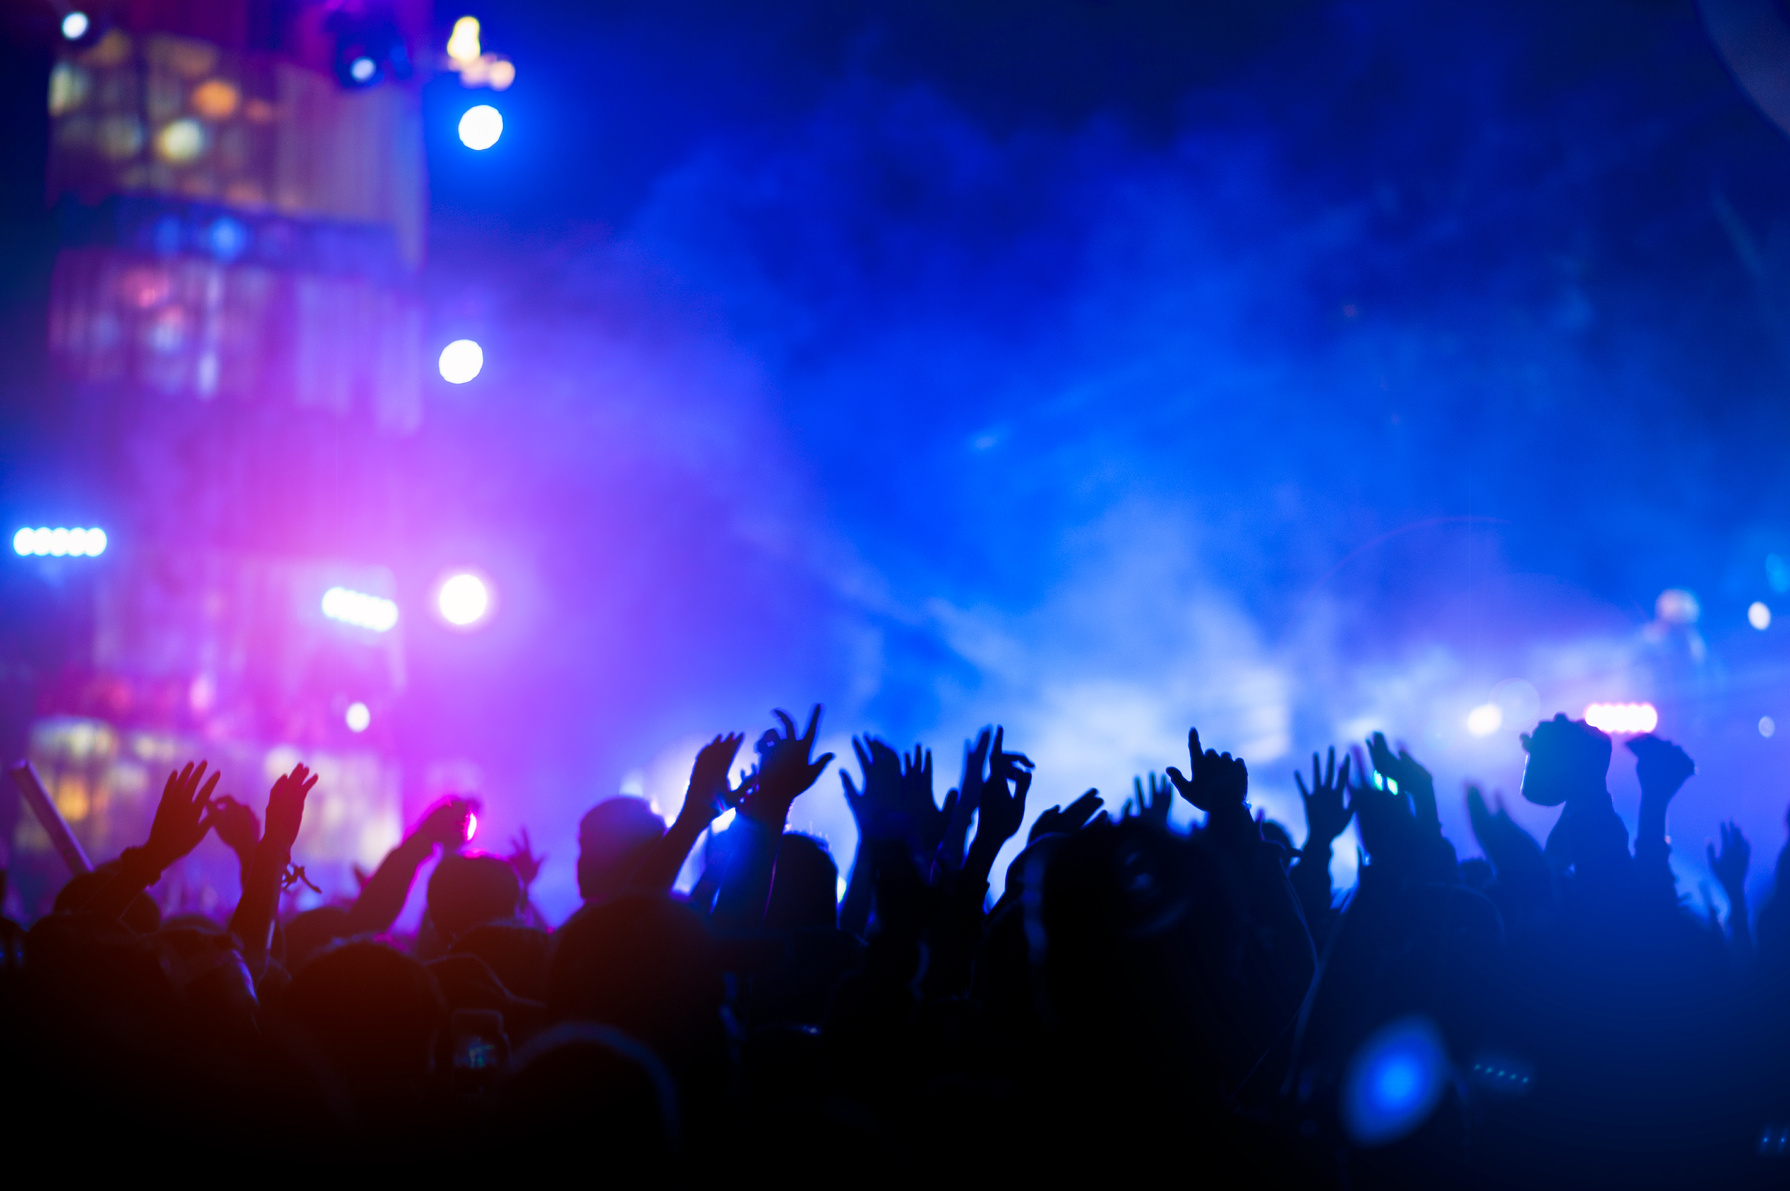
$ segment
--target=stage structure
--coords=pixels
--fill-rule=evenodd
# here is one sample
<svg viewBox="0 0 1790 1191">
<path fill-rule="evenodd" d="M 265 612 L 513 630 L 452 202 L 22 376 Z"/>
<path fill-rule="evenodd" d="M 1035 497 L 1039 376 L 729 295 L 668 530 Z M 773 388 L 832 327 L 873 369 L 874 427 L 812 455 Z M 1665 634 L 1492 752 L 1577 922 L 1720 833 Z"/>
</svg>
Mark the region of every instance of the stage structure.
<svg viewBox="0 0 1790 1191">
<path fill-rule="evenodd" d="M 399 837 L 403 790 L 392 726 L 405 685 L 404 631 L 387 550 L 402 537 L 403 441 L 419 427 L 428 360 L 414 279 L 422 258 L 427 200 L 417 60 L 436 39 L 427 0 L 364 4 L 249 0 L 134 0 L 86 10 L 90 24 L 62 45 L 49 84 L 51 139 L 47 191 L 60 227 L 47 334 L 72 434 L 69 463 L 106 519 L 104 556 L 18 559 L 58 591 L 75 645 L 55 675 L 39 678 L 28 755 L 75 834 L 97 864 L 144 836 L 168 768 L 189 757 L 207 757 L 226 773 L 223 787 L 261 811 L 270 779 L 301 758 L 321 775 L 296 852 L 327 895 L 353 893 L 352 865 L 372 866 Z M 238 893 L 235 866 L 211 840 L 156 890 L 167 912 L 229 905 Z M 67 875 L 46 834 L 28 812 L 16 826 L 11 869 L 17 912 L 39 913 Z"/>
</svg>

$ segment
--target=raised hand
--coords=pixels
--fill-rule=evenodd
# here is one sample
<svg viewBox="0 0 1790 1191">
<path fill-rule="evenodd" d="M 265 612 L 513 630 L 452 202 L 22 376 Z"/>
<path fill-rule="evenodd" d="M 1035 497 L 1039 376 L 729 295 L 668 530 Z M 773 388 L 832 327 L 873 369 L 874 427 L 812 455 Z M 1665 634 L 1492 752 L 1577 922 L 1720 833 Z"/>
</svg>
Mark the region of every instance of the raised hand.
<svg viewBox="0 0 1790 1191">
<path fill-rule="evenodd" d="M 1719 853 L 1713 842 L 1706 845 L 1709 867 L 1729 896 L 1731 905 L 1743 893 L 1746 876 L 1750 861 L 1750 845 L 1735 822 L 1720 824 L 1721 846 Z"/>
<path fill-rule="evenodd" d="M 791 716 L 780 710 L 773 711 L 783 728 L 781 733 L 774 729 L 766 732 L 757 745 L 760 758 L 755 789 L 741 801 L 741 813 L 781 832 L 790 806 L 794 799 L 811 787 L 835 756 L 830 752 L 815 759 L 812 755 L 822 708 L 815 704 L 806 731 L 799 735 Z"/>
<path fill-rule="evenodd" d="M 1124 818 L 1138 817 L 1153 822 L 1162 827 L 1168 826 L 1173 797 L 1173 787 L 1168 779 L 1153 772 L 1148 775 L 1148 787 L 1146 791 L 1143 777 L 1134 777 L 1134 795 L 1126 803 L 1122 813 Z"/>
<path fill-rule="evenodd" d="M 1432 776 L 1401 746 L 1395 756 L 1383 733 L 1375 732 L 1367 741 L 1370 760 L 1376 772 L 1393 781 L 1399 794 L 1410 796 L 1414 804 L 1419 824 L 1429 830 L 1440 831 L 1439 815 Z"/>
<path fill-rule="evenodd" d="M 448 796 L 438 801 L 427 809 L 411 834 L 412 839 L 432 850 L 437 845 L 448 851 L 458 850 L 466 843 L 471 817 L 479 807 L 477 800 L 456 796 Z"/>
<path fill-rule="evenodd" d="M 1637 758 L 1637 775 L 1643 791 L 1643 797 L 1669 801 L 1695 771 L 1695 764 L 1680 746 L 1649 733 L 1629 739 L 1626 746 Z"/>
<path fill-rule="evenodd" d="M 943 807 L 935 803 L 933 791 L 933 765 L 931 752 L 917 743 L 911 754 L 900 754 L 900 804 L 916 828 L 920 845 L 928 857 L 936 853 L 949 827 L 958 795 L 955 791 L 947 794 Z"/>
<path fill-rule="evenodd" d="M 1345 803 L 1345 793 L 1349 786 L 1351 759 L 1346 753 L 1339 771 L 1337 764 L 1335 746 L 1330 746 L 1322 771 L 1318 754 L 1314 751 L 1311 787 L 1307 788 L 1302 772 L 1295 770 L 1295 780 L 1303 801 L 1308 831 L 1304 847 L 1308 851 L 1327 850 L 1347 827 L 1354 813 L 1353 807 Z"/>
<path fill-rule="evenodd" d="M 519 836 L 512 839 L 509 853 L 507 859 L 517 874 L 523 889 L 524 900 L 546 857 L 545 854 L 536 855 L 533 851 L 527 828 L 523 826 L 520 830 Z"/>
<path fill-rule="evenodd" d="M 266 831 L 261 842 L 288 854 L 300 830 L 307 795 L 319 780 L 304 764 L 297 764 L 291 773 L 277 779 L 270 792 L 266 813 Z"/>
<path fill-rule="evenodd" d="M 1247 769 L 1243 760 L 1215 750 L 1202 750 L 1197 728 L 1189 728 L 1188 742 L 1192 778 L 1187 777 L 1176 767 L 1168 767 L 1167 774 L 1183 798 L 1200 810 L 1208 812 L 1242 806 L 1247 798 Z"/>
<path fill-rule="evenodd" d="M 729 775 L 744 737 L 740 732 L 719 735 L 700 750 L 694 762 L 687 792 L 679 817 L 700 820 L 704 827 L 737 804 L 741 793 L 730 786 Z"/>
<path fill-rule="evenodd" d="M 1022 754 L 1003 752 L 1003 728 L 996 727 L 994 734 L 992 750 L 989 757 L 989 777 L 982 786 L 976 837 L 965 865 L 965 875 L 984 881 L 1000 848 L 1019 831 L 1024 819 L 1026 799 L 1032 779 L 1032 762 Z"/>
<path fill-rule="evenodd" d="M 252 853 L 260 838 L 260 824 L 252 809 L 228 795 L 219 795 L 211 801 L 211 817 L 213 828 L 219 840 L 241 857 L 246 857 Z"/>
<path fill-rule="evenodd" d="M 208 804 L 221 775 L 215 771 L 206 780 L 207 762 L 202 761 L 196 766 L 190 762 L 180 771 L 170 773 L 155 814 L 148 839 L 142 849 L 144 860 L 161 871 L 188 854 L 197 846 L 213 823 Z"/>
<path fill-rule="evenodd" d="M 1036 818 L 1028 835 L 1028 844 L 1045 835 L 1056 833 L 1071 834 L 1087 826 L 1101 809 L 1103 802 L 1097 789 L 1090 789 L 1066 807 L 1052 807 L 1045 810 Z"/>
</svg>

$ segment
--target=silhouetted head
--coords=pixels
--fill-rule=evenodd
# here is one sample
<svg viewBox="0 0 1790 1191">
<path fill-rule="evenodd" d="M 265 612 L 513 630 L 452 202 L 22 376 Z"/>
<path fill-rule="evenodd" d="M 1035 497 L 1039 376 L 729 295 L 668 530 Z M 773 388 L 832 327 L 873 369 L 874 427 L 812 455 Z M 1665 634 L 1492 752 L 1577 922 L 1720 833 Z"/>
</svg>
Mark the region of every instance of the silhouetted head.
<svg viewBox="0 0 1790 1191">
<path fill-rule="evenodd" d="M 91 872 L 74 876 L 57 893 L 53 906 L 55 912 L 77 912 L 116 875 L 120 866 L 117 860 L 102 863 Z M 119 920 L 138 934 L 152 934 L 162 926 L 160 908 L 145 894 L 140 894 L 132 902 Z"/>
<path fill-rule="evenodd" d="M 613 1027 L 586 1022 L 568 1022 L 541 1035 L 516 1054 L 509 1073 L 497 1091 L 491 1122 L 498 1135 L 531 1151 L 574 1148 L 579 1154 L 600 1154 L 617 1169 L 629 1169 L 628 1161 L 661 1158 L 677 1147 L 678 1107 L 673 1082 L 659 1059 L 648 1048 Z"/>
<path fill-rule="evenodd" d="M 522 902 L 521 882 L 513 866 L 504 858 L 483 854 L 465 854 L 449 852 L 439 862 L 428 883 L 427 900 L 429 918 L 443 943 L 448 943 L 472 927 L 483 923 L 513 919 Z"/>
<path fill-rule="evenodd" d="M 312 957 L 335 941 L 348 936 L 349 913 L 346 908 L 338 906 L 321 906 L 298 914 L 284 926 L 285 950 L 285 967 L 292 972 L 297 972 Z"/>
<path fill-rule="evenodd" d="M 580 824 L 577 875 L 581 897 L 587 904 L 600 902 L 616 896 L 625 889 L 636 868 L 649 850 L 665 833 L 665 824 L 645 800 L 633 797 L 617 797 L 602 802 L 586 814 Z"/>
<path fill-rule="evenodd" d="M 781 839 L 775 863 L 774 877 L 763 924 L 766 931 L 784 931 L 832 929 L 838 924 L 836 908 L 838 869 L 823 843 L 807 835 L 787 832 Z"/>
<path fill-rule="evenodd" d="M 446 1021 L 446 1007 L 436 983 L 423 964 L 385 944 L 358 939 L 322 951 L 294 975 L 284 1001 L 285 1012 L 314 1039 L 323 1057 L 365 1097 L 412 1093 L 432 1070 L 434 1039 Z"/>
<path fill-rule="evenodd" d="M 718 1025 L 722 990 L 720 966 L 706 923 L 688 908 L 661 896 L 629 895 L 579 911 L 555 936 L 548 991 L 548 1015 L 558 1021 L 578 1019 L 613 1025 L 654 1047 L 667 1060 L 690 1047 L 704 1045 Z"/>
<path fill-rule="evenodd" d="M 493 922 L 475 926 L 460 936 L 450 949 L 450 955 L 472 955 L 484 961 L 510 994 L 530 1000 L 545 1001 L 547 994 L 550 939 L 543 930 L 518 924 Z"/>
<path fill-rule="evenodd" d="M 1523 776 L 1522 793 L 1529 802 L 1546 806 L 1558 805 L 1573 797 L 1603 793 L 1612 751 L 1611 737 L 1584 721 L 1570 720 L 1560 712 L 1552 720 L 1539 723 L 1533 733 L 1520 737 L 1528 755 Z"/>
</svg>

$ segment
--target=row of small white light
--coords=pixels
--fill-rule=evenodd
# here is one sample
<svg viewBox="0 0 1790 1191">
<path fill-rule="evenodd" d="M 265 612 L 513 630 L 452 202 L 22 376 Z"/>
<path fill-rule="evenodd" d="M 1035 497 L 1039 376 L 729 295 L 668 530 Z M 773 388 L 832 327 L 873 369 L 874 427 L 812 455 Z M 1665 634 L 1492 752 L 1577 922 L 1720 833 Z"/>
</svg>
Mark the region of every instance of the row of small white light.
<svg viewBox="0 0 1790 1191">
<path fill-rule="evenodd" d="M 491 589 L 484 578 L 470 571 L 456 571 L 445 577 L 436 589 L 436 608 L 443 620 L 456 628 L 472 628 L 487 618 L 494 605 Z M 323 594 L 320 609 L 325 617 L 346 624 L 382 633 L 394 628 L 399 618 L 399 607 L 394 600 L 334 585 Z"/>
<path fill-rule="evenodd" d="M 105 551 L 107 544 L 107 534 L 100 528 L 56 528 L 41 527 L 19 529 L 12 540 L 15 553 L 21 556 L 96 557 Z"/>
<path fill-rule="evenodd" d="M 321 609 L 326 617 L 344 623 L 383 633 L 396 626 L 399 614 L 398 605 L 392 600 L 338 586 L 327 589 L 322 598 Z"/>
</svg>

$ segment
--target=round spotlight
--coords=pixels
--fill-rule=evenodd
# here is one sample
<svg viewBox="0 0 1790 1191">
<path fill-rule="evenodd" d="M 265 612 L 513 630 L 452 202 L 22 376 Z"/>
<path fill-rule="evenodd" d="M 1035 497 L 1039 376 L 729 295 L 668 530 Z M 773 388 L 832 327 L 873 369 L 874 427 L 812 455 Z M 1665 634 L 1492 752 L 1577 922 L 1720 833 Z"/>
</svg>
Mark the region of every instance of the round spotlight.
<svg viewBox="0 0 1790 1191">
<path fill-rule="evenodd" d="M 98 528 L 90 528 L 87 532 L 87 554 L 92 557 L 97 557 L 105 551 L 107 544 L 107 536 L 103 530 Z"/>
<path fill-rule="evenodd" d="M 460 339 L 452 342 L 443 349 L 438 360 L 438 368 L 441 376 L 450 383 L 464 384 L 477 377 L 482 370 L 483 360 L 483 351 L 478 343 L 469 339 Z"/>
<path fill-rule="evenodd" d="M 91 26 L 90 18 L 82 11 L 74 11 L 67 14 L 63 19 L 60 26 L 62 34 L 68 41 L 75 41 L 85 36 Z"/>
<path fill-rule="evenodd" d="M 489 105 L 481 104 L 468 109 L 459 121 L 458 134 L 463 144 L 474 150 L 486 150 L 498 142 L 503 130 L 503 119 L 497 109 Z"/>
<path fill-rule="evenodd" d="M 372 80 L 378 71 L 378 64 L 370 57 L 362 56 L 353 60 L 349 67 L 350 77 L 357 83 L 366 83 Z"/>
<path fill-rule="evenodd" d="M 1747 618 L 1750 625 L 1757 630 L 1764 631 L 1769 627 L 1773 615 L 1768 605 L 1761 601 L 1754 601 L 1747 610 Z"/>
<path fill-rule="evenodd" d="M 34 554 L 34 531 L 29 528 L 22 528 L 14 535 L 13 544 L 16 553 L 22 556 Z"/>
<path fill-rule="evenodd" d="M 371 720 L 370 710 L 365 703 L 357 701 L 349 705 L 345 713 L 345 723 L 349 730 L 357 734 L 363 732 L 369 727 Z"/>
<path fill-rule="evenodd" d="M 1776 726 L 1772 717 L 1768 716 L 1762 716 L 1758 722 L 1758 731 L 1762 737 L 1769 738 L 1774 735 Z"/>
<path fill-rule="evenodd" d="M 469 628 L 481 622 L 488 616 L 491 605 L 490 590 L 480 576 L 467 572 L 457 572 L 443 581 L 437 593 L 437 605 L 441 615 L 450 625 L 462 628 Z"/>
</svg>

